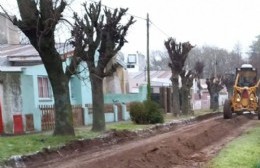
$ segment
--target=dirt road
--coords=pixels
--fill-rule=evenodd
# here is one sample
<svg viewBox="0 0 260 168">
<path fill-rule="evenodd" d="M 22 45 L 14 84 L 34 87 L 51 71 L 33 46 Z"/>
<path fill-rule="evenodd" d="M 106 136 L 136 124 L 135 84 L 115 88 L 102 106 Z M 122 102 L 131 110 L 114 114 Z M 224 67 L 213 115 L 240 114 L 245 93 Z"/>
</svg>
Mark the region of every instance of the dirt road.
<svg viewBox="0 0 260 168">
<path fill-rule="evenodd" d="M 103 145 L 101 140 L 96 142 L 90 141 L 79 141 L 63 148 L 57 151 L 49 151 L 47 150 L 37 157 L 30 157 L 25 159 L 25 163 L 28 167 L 75 168 L 73 167 L 83 168 L 171 168 L 202 167 L 208 161 L 228 142 L 240 135 L 249 128 L 254 126 L 259 121 L 255 118 L 249 118 L 245 116 L 237 116 L 230 120 L 226 120 L 222 119 L 222 115 L 197 122 L 187 124 L 173 128 L 167 128 L 168 132 L 163 129 L 154 136 L 146 136 L 146 138 L 141 138 L 146 134 L 134 134 L 130 132 L 115 132 L 114 134 L 114 138 L 107 138 L 107 140 L 103 140 Z M 126 138 L 115 138 L 115 137 L 128 137 Z"/>
</svg>

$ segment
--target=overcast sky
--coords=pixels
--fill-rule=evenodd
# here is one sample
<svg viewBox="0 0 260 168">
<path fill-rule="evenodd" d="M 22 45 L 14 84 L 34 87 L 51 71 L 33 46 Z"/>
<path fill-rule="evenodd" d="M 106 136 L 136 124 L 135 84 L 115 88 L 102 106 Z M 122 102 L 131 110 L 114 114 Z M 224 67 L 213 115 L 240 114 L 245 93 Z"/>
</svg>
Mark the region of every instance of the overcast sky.
<svg viewBox="0 0 260 168">
<path fill-rule="evenodd" d="M 146 55 L 146 17 L 148 12 L 151 21 L 150 30 L 150 51 L 157 50 L 165 50 L 164 41 L 170 37 L 174 37 L 179 42 L 189 41 L 191 44 L 199 46 L 208 45 L 226 49 L 230 52 L 238 42 L 241 46 L 244 54 L 249 50 L 249 46 L 255 38 L 256 36 L 260 34 L 260 0 L 102 0 L 102 4 L 112 8 L 119 8 L 117 7 L 129 8 L 128 13 L 124 18 L 128 18 L 132 15 L 135 16 L 136 23 L 131 27 L 128 33 L 127 40 L 130 42 L 124 46 L 123 50 L 125 54 L 132 53 L 138 51 Z M 15 0 L 1 0 L 0 3 L 11 12 L 15 13 Z M 70 11 L 74 11 L 81 12 L 80 5 L 84 0 L 74 0 L 66 15 L 69 15 Z"/>
</svg>

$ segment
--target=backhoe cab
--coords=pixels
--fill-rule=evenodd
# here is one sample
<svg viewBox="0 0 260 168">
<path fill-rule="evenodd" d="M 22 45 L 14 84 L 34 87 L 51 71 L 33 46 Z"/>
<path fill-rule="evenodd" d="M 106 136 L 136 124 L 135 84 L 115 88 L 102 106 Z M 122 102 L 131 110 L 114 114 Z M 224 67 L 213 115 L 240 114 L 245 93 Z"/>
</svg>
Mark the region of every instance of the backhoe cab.
<svg viewBox="0 0 260 168">
<path fill-rule="evenodd" d="M 259 90 L 260 80 L 257 80 L 257 70 L 250 64 L 243 64 L 241 67 L 236 69 L 236 76 L 235 83 L 233 89 L 233 94 L 230 98 L 230 99 L 225 101 L 224 105 L 223 114 L 224 119 L 228 119 L 232 118 L 232 113 L 237 113 L 235 114 L 240 115 L 246 112 L 250 112 L 250 113 L 254 112 L 258 113 L 258 118 L 260 121 L 260 109 Z"/>
</svg>

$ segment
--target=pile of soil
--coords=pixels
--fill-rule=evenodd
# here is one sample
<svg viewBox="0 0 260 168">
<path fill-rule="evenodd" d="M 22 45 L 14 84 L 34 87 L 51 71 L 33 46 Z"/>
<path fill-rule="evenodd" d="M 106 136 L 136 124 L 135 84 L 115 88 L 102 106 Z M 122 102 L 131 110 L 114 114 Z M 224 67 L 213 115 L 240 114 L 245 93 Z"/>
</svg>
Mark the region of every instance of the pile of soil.
<svg viewBox="0 0 260 168">
<path fill-rule="evenodd" d="M 122 131 L 111 131 L 102 137 L 91 140 L 80 140 L 74 141 L 58 149 L 45 149 L 37 154 L 21 157 L 22 167 L 60 167 L 65 168 L 63 167 L 108 168 L 144 168 L 163 167 L 167 168 L 176 167 L 200 167 L 204 164 L 211 158 L 223 147 L 225 143 L 238 136 L 246 129 L 254 124 L 258 120 L 242 116 L 235 117 L 230 120 L 225 120 L 215 114 L 214 114 L 194 119 L 168 123 L 154 126 L 149 129 L 132 132 L 126 130 Z"/>
</svg>

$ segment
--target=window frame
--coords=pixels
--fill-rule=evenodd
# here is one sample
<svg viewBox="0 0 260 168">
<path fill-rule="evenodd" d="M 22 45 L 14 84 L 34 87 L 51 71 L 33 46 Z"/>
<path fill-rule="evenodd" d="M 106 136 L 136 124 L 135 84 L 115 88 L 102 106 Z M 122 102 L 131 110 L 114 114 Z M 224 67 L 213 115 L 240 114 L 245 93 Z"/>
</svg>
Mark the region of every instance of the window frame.
<svg viewBox="0 0 260 168">
<path fill-rule="evenodd" d="M 48 77 L 46 76 L 37 76 L 37 80 L 38 94 L 38 98 L 42 100 L 46 99 L 49 100 L 47 99 L 52 99 L 52 90 L 50 82 Z"/>
</svg>

